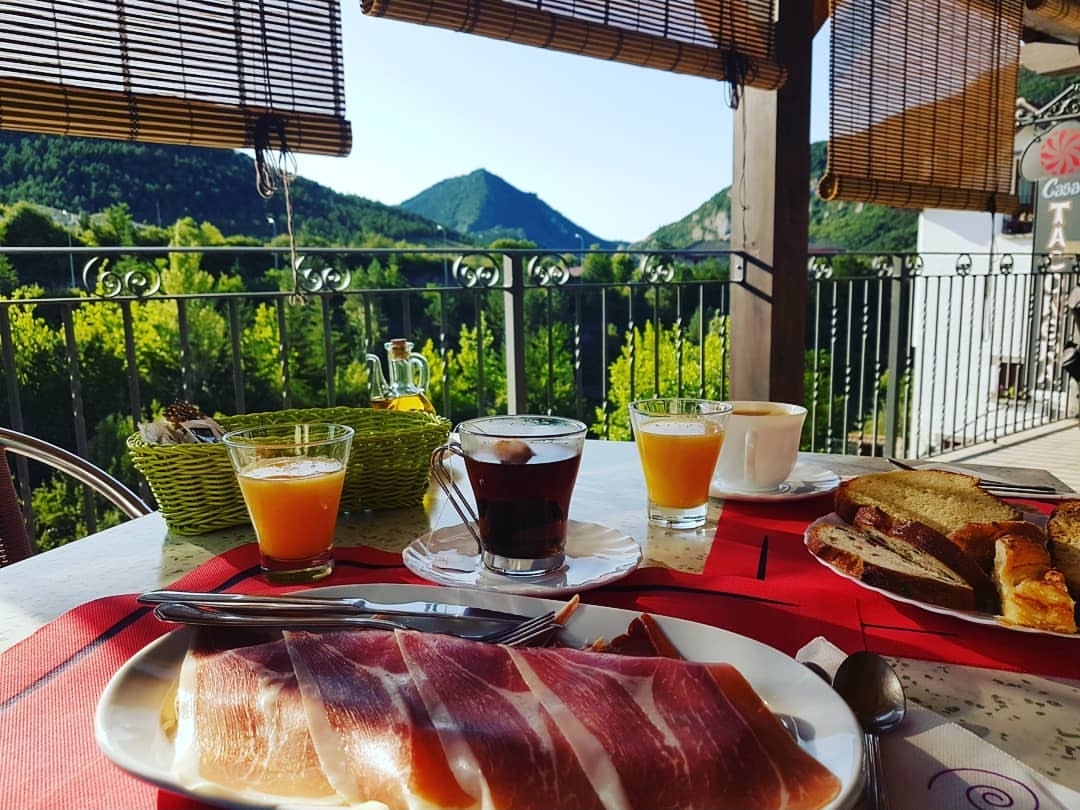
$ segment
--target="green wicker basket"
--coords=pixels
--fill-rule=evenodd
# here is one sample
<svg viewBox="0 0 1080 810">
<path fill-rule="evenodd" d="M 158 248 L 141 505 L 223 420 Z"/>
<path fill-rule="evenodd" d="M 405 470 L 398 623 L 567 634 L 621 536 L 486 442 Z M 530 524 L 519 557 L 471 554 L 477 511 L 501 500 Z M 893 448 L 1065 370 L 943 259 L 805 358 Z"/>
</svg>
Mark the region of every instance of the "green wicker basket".
<svg viewBox="0 0 1080 810">
<path fill-rule="evenodd" d="M 447 440 L 451 426 L 449 420 L 421 412 L 398 412 L 365 408 L 339 407 L 304 409 L 215 417 L 226 431 L 275 423 L 330 422 L 352 426 L 355 432 L 341 500 L 341 512 L 394 509 L 421 504 L 428 485 L 430 455 L 435 448 Z M 251 522 L 224 444 L 159 445 L 146 443 L 138 433 L 129 437 L 126 444 L 134 466 L 146 479 L 169 529 L 178 534 L 194 535 Z"/>
</svg>

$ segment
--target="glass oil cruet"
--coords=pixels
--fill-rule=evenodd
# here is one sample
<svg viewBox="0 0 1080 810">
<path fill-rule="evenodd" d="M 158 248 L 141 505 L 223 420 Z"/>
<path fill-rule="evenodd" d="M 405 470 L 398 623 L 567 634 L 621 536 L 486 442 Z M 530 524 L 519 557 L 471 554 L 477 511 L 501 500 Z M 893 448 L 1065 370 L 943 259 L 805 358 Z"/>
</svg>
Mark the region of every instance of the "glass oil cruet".
<svg viewBox="0 0 1080 810">
<path fill-rule="evenodd" d="M 384 345 L 388 360 L 387 368 L 388 376 L 384 378 L 380 358 L 372 353 L 367 355 L 371 407 L 398 411 L 417 410 L 435 413 L 434 408 L 425 393 L 430 377 L 429 365 L 423 355 L 413 352 L 414 342 L 399 338 L 388 341 Z"/>
</svg>

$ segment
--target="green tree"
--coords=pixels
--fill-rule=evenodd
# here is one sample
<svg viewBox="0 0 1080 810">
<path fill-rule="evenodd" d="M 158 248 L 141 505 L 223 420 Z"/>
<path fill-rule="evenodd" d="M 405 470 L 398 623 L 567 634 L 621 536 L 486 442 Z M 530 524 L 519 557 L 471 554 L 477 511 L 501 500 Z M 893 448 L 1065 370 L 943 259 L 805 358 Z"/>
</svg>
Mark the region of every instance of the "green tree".
<svg viewBox="0 0 1080 810">
<path fill-rule="evenodd" d="M 5 297 L 9 297 L 17 287 L 19 282 L 17 271 L 9 259 L 5 254 L 0 257 L 0 296 Z"/>
<path fill-rule="evenodd" d="M 133 219 L 130 207 L 127 203 L 123 202 L 109 206 L 105 209 L 102 217 L 91 220 L 90 229 L 93 235 L 95 244 L 105 246 L 126 246 L 134 244 L 136 228 Z"/>
<path fill-rule="evenodd" d="M 650 320 L 640 329 L 635 328 L 626 333 L 621 351 L 609 369 L 608 401 L 596 410 L 591 432 L 617 440 L 626 440 L 632 437 L 627 407 L 632 400 L 655 397 L 688 396 L 716 399 L 723 399 L 722 382 L 726 376 L 720 360 L 727 355 L 718 329 L 710 328 L 704 345 L 704 361 L 702 347 L 682 340 L 676 329 L 661 329 L 658 334 Z M 696 379 L 688 386 L 684 370 L 704 368 L 704 383 L 699 387 Z"/>
<path fill-rule="evenodd" d="M 82 512 L 83 487 L 66 475 L 57 473 L 34 488 L 31 499 L 35 522 L 35 539 L 40 550 L 44 551 L 63 545 L 73 539 L 87 535 L 89 530 Z M 122 512 L 94 496 L 98 530 L 118 524 L 123 518 Z"/>
<path fill-rule="evenodd" d="M 431 374 L 431 386 L 429 398 L 438 410 L 444 399 L 444 377 L 448 382 L 451 412 L 456 421 L 477 416 L 506 412 L 506 389 L 505 364 L 500 350 L 496 349 L 494 336 L 487 324 L 486 318 L 482 317 L 479 326 L 474 328 L 462 327 L 458 336 L 458 348 L 449 350 L 444 361 L 438 354 L 431 340 L 426 341 L 421 351 L 428 360 Z M 481 348 L 483 355 L 483 386 L 480 385 Z"/>
<path fill-rule="evenodd" d="M 15 381 L 23 403 L 33 403 L 33 407 L 23 407 L 26 428 L 29 432 L 64 446 L 71 446 L 70 425 L 70 393 L 68 389 L 62 334 L 56 327 L 39 315 L 37 305 L 32 303 L 12 305 L 8 310 L 12 334 L 17 336 L 18 350 L 15 354 Z M 41 287 L 23 287 L 12 292 L 15 300 L 35 298 L 43 294 Z M 6 414 L 6 423 L 10 424 L 11 414 Z"/>
<path fill-rule="evenodd" d="M 36 206 L 26 203 L 18 203 L 7 208 L 0 222 L 0 244 L 11 247 L 66 247 L 79 244 L 77 239 Z M 10 292 L 18 285 L 37 285 L 47 291 L 66 293 L 70 287 L 71 264 L 69 254 L 24 254 L 4 257 L 7 270 L 4 274 L 7 278 Z"/>
<path fill-rule="evenodd" d="M 534 413 L 547 413 L 555 415 L 566 415 L 576 413 L 574 368 L 570 351 L 570 327 L 565 321 L 555 321 L 547 328 L 534 331 L 527 336 L 525 355 L 526 379 L 530 382 L 527 392 L 527 411 Z"/>
<path fill-rule="evenodd" d="M 261 303 L 254 308 L 249 324 L 244 329 L 241 338 L 242 361 L 251 409 L 258 411 L 284 407 L 278 393 L 283 375 L 279 347 L 279 333 L 276 308 L 273 304 Z"/>
</svg>

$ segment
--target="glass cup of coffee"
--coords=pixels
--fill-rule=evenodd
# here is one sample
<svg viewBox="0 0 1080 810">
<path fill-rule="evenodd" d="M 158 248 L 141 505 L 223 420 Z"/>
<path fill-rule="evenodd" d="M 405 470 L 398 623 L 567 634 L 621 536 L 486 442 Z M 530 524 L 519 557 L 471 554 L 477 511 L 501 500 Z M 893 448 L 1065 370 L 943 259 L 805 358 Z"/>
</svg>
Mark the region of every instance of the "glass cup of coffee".
<svg viewBox="0 0 1080 810">
<path fill-rule="evenodd" d="M 643 469 L 648 497 L 649 522 L 656 526 L 679 530 L 700 528 L 706 523 L 712 474 L 725 439 L 725 422 L 732 408 L 728 403 L 702 399 L 682 398 L 657 398 L 632 402 L 629 406 L 632 427 Z"/>
<path fill-rule="evenodd" d="M 326 423 L 308 423 L 264 426 L 238 430 L 225 434 L 223 441 L 237 475 L 239 486 L 254 527 L 264 576 L 273 583 L 302 583 L 316 581 L 329 575 L 334 568 L 333 545 L 340 502 L 354 429 L 345 425 Z"/>
<path fill-rule="evenodd" d="M 732 401 L 733 410 L 727 421 L 727 435 L 716 466 L 715 477 L 720 485 L 730 490 L 746 492 L 779 492 L 784 490 L 797 462 L 803 424 L 808 411 L 802 405 L 765 401 Z"/>
<path fill-rule="evenodd" d="M 465 420 L 456 427 L 457 437 L 434 451 L 431 462 L 432 474 L 476 540 L 483 564 L 494 572 L 515 576 L 530 576 L 548 573 L 563 566 L 569 507 L 588 427 L 578 420 L 542 415 L 502 415 Z M 456 484 L 445 464 L 447 454 L 461 455 L 476 502 L 475 512 Z"/>
</svg>

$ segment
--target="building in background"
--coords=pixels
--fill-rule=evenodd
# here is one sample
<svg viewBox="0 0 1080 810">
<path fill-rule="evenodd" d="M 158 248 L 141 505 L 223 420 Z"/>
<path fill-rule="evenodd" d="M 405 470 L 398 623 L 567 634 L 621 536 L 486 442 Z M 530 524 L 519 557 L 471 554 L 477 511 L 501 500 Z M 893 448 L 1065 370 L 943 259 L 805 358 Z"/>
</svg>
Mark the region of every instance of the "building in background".
<svg viewBox="0 0 1080 810">
<path fill-rule="evenodd" d="M 1077 414 L 1077 388 L 1060 366 L 1068 342 L 1080 340 L 1069 307 L 1069 293 L 1080 285 L 1080 113 L 1078 87 L 1074 85 L 1040 110 L 1018 101 L 1016 149 L 1018 211 L 991 214 L 932 209 L 921 211 L 917 247 L 921 260 L 911 298 L 913 344 L 911 362 L 913 417 L 910 447 L 921 455 L 971 443 L 973 437 L 989 441 L 1014 431 L 1017 423 L 1040 423 Z"/>
</svg>

